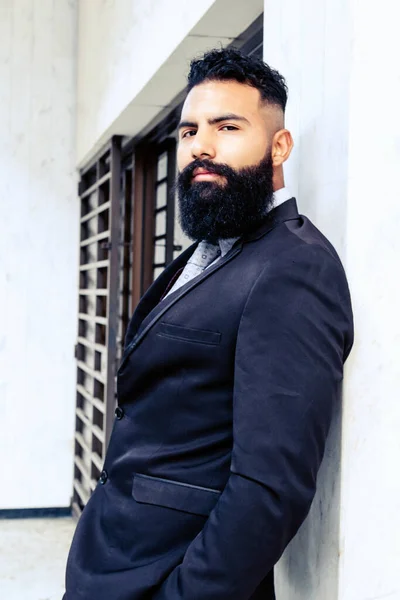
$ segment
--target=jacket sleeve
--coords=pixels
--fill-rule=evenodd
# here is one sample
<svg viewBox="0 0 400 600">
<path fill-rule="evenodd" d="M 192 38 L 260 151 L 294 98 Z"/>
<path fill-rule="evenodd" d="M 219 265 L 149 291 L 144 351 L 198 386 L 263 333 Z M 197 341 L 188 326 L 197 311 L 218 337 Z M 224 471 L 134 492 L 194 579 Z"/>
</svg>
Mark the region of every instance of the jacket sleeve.
<svg viewBox="0 0 400 600">
<path fill-rule="evenodd" d="M 259 584 L 273 567 L 307 515 L 315 493 L 317 472 L 322 459 L 333 408 L 339 400 L 344 361 L 350 350 L 352 342 L 352 313 L 346 279 L 341 264 L 323 248 L 304 244 L 295 255 L 280 256 L 275 266 L 267 264 L 252 288 L 243 312 L 238 332 L 235 360 L 233 411 L 233 445 L 230 476 L 225 488 L 202 530 L 188 547 L 183 560 L 172 572 L 153 596 L 154 600 L 248 600 Z"/>
</svg>

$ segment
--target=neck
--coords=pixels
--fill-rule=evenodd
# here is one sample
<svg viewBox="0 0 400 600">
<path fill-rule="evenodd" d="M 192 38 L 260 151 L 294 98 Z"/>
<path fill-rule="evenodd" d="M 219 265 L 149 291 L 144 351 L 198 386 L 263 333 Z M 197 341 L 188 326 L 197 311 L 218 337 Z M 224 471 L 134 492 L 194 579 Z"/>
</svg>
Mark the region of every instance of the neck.
<svg viewBox="0 0 400 600">
<path fill-rule="evenodd" d="M 274 192 L 284 187 L 285 187 L 285 185 L 283 171 L 282 167 L 281 166 L 278 170 L 274 169 L 272 183 Z"/>
</svg>

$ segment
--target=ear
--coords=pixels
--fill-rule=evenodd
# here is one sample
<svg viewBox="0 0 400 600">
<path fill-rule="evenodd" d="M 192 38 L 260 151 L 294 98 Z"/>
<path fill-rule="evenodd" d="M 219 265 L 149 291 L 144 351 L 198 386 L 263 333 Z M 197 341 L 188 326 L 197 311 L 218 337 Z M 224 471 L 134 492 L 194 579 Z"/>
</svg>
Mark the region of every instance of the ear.
<svg viewBox="0 0 400 600">
<path fill-rule="evenodd" d="M 271 155 L 274 167 L 276 168 L 282 165 L 289 157 L 293 147 L 294 143 L 290 132 L 286 129 L 281 129 L 275 133 L 272 142 L 272 150 Z"/>
</svg>

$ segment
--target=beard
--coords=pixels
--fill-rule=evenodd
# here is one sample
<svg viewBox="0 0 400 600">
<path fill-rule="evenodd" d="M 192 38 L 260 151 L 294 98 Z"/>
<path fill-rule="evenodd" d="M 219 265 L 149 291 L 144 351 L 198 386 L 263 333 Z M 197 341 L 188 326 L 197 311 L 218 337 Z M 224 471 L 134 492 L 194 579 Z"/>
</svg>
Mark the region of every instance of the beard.
<svg viewBox="0 0 400 600">
<path fill-rule="evenodd" d="M 226 164 L 215 163 L 209 160 L 196 159 L 181 171 L 178 176 L 176 186 L 178 194 L 180 213 L 180 223 L 183 231 L 191 239 L 195 241 L 204 240 L 215 244 L 218 240 L 239 237 L 256 229 L 265 221 L 266 215 L 273 206 L 273 168 L 271 155 L 269 150 L 267 156 L 263 158 L 259 164 L 235 170 Z M 200 168 L 205 169 L 209 172 L 225 177 L 225 182 L 221 184 L 213 181 L 192 181 L 194 170 Z"/>
</svg>

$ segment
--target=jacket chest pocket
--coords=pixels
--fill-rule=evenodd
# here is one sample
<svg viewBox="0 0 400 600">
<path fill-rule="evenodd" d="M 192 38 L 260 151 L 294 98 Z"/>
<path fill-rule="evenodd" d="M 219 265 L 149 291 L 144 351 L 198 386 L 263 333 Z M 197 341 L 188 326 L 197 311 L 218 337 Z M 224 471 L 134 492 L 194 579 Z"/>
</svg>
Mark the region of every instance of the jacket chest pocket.
<svg viewBox="0 0 400 600">
<path fill-rule="evenodd" d="M 158 336 L 187 342 L 191 342 L 209 345 L 219 345 L 221 341 L 221 332 L 185 327 L 179 325 L 175 325 L 164 322 L 161 322 L 158 328 L 157 334 Z"/>
<path fill-rule="evenodd" d="M 160 506 L 199 515 L 208 516 L 220 497 L 220 491 L 165 479 L 141 474 L 135 474 L 133 480 L 132 495 L 136 502 Z"/>
</svg>

